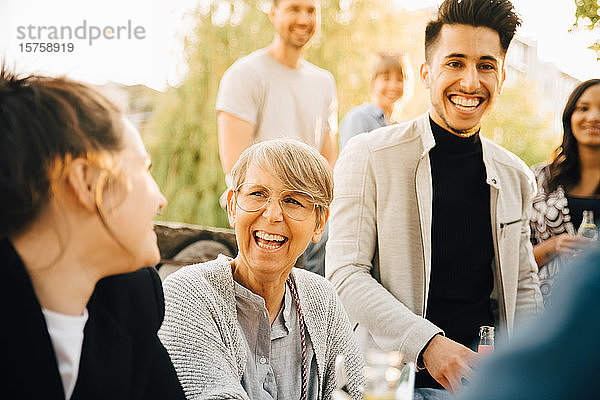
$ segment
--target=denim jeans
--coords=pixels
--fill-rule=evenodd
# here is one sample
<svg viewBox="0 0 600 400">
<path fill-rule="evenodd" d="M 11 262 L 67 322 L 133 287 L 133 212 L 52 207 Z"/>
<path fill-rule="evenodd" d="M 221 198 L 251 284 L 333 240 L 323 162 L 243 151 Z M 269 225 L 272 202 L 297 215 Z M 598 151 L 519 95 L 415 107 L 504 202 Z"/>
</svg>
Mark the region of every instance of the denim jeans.
<svg viewBox="0 0 600 400">
<path fill-rule="evenodd" d="M 441 389 L 423 388 L 415 388 L 413 400 L 453 400 L 455 399 L 450 393 L 445 390 Z"/>
<path fill-rule="evenodd" d="M 311 241 L 303 254 L 304 268 L 305 269 L 318 274 L 324 277 L 325 271 L 325 248 L 328 236 L 328 225 L 326 225 L 323 235 L 321 239 L 318 243 L 314 243 Z"/>
</svg>

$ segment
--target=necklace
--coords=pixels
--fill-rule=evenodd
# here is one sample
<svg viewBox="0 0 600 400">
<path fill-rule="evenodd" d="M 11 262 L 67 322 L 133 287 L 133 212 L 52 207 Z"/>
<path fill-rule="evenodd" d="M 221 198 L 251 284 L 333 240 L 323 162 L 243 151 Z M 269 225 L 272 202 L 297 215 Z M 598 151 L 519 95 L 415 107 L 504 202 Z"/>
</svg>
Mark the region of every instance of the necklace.
<svg viewBox="0 0 600 400">
<path fill-rule="evenodd" d="M 305 325 L 300 303 L 298 295 L 296 289 L 295 282 L 289 276 L 286 281 L 294 298 L 297 307 L 300 331 L 301 341 L 302 363 L 302 368 L 301 372 L 302 380 L 301 396 L 301 400 L 306 400 L 307 396 L 307 371 L 306 348 Z"/>
</svg>

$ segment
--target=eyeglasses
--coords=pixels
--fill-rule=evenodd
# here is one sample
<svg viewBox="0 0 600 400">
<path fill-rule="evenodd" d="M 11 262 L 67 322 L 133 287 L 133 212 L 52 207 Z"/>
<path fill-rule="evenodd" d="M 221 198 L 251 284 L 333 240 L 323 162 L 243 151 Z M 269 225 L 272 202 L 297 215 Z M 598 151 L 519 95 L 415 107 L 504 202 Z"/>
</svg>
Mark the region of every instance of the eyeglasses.
<svg viewBox="0 0 600 400">
<path fill-rule="evenodd" d="M 305 220 L 311 216 L 317 204 L 313 196 L 307 192 L 296 190 L 285 190 L 280 192 L 278 199 L 279 204 L 284 214 L 290 218 L 299 221 Z M 247 212 L 255 212 L 265 207 L 271 200 L 275 196 L 272 190 L 263 185 L 251 183 L 242 183 L 234 191 L 237 206 Z"/>
</svg>

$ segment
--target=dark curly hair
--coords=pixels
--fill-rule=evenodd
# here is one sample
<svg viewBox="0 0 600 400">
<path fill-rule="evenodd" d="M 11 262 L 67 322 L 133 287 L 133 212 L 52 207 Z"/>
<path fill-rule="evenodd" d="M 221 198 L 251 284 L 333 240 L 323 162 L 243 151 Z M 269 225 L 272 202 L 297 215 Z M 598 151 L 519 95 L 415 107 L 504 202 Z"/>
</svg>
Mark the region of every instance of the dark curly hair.
<svg viewBox="0 0 600 400">
<path fill-rule="evenodd" d="M 549 193 L 556 190 L 561 185 L 567 192 L 578 184 L 581 178 L 581 168 L 578 145 L 572 131 L 571 118 L 576 106 L 577 101 L 588 88 L 600 84 L 600 79 L 590 79 L 578 85 L 572 92 L 569 97 L 565 106 L 562 118 L 563 132 L 562 144 L 555 150 L 555 155 L 551 163 L 546 167 L 549 178 L 544 184 L 544 189 Z M 600 194 L 600 183 L 596 188 L 594 194 Z"/>
<path fill-rule="evenodd" d="M 52 194 L 53 187 L 70 160 L 81 157 L 93 160 L 101 151 L 116 152 L 123 148 L 121 110 L 94 89 L 81 83 L 63 77 L 53 78 L 34 75 L 19 77 L 3 64 L 0 68 L 0 194 L 0 238 L 11 236 L 27 228 L 38 216 Z"/>
<path fill-rule="evenodd" d="M 431 50 L 433 46 L 439 38 L 440 32 L 444 24 L 456 24 L 469 25 L 475 27 L 487 27 L 497 32 L 499 37 L 504 56 L 515 33 L 517 28 L 522 23 L 518 15 L 517 15 L 511 2 L 507 0 L 445 0 L 439 8 L 437 19 L 431 21 L 427 24 L 425 34 L 425 57 L 427 62 L 431 62 Z"/>
</svg>

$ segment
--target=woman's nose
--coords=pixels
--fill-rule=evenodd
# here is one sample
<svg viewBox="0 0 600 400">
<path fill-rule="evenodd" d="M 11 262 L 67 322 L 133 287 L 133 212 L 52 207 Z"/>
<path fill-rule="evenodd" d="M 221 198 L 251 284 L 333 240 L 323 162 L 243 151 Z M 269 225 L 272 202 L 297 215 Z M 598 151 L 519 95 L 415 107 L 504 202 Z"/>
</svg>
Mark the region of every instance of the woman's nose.
<svg viewBox="0 0 600 400">
<path fill-rule="evenodd" d="M 279 199 L 271 196 L 266 204 L 262 215 L 270 222 L 275 222 L 283 220 L 283 211 L 280 204 Z"/>
</svg>

